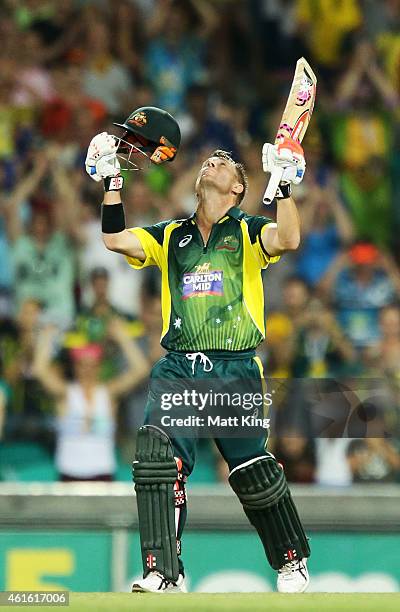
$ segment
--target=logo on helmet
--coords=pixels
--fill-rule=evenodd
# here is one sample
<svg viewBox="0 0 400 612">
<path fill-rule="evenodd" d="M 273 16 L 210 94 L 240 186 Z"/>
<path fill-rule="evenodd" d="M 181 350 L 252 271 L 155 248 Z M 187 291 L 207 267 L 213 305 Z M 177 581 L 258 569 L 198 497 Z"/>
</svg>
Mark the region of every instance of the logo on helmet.
<svg viewBox="0 0 400 612">
<path fill-rule="evenodd" d="M 141 127 L 147 124 L 147 118 L 145 113 L 143 112 L 138 112 L 132 117 L 128 119 L 128 123 Z"/>
</svg>

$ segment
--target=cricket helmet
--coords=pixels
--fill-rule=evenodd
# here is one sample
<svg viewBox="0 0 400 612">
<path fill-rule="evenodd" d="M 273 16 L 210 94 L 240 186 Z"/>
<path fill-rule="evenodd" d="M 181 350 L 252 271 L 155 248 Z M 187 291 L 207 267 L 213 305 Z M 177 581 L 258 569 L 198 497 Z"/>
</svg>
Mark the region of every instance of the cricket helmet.
<svg viewBox="0 0 400 612">
<path fill-rule="evenodd" d="M 174 117 L 166 111 L 153 106 L 139 107 L 131 113 L 123 123 L 114 123 L 114 125 L 124 130 L 123 135 L 119 138 L 118 153 L 128 163 L 129 169 L 139 169 L 131 166 L 139 166 L 140 157 L 159 163 L 153 155 L 159 147 L 167 147 L 173 151 L 173 156 L 165 161 L 172 161 L 180 145 L 181 137 L 180 129 L 178 124 Z"/>
</svg>

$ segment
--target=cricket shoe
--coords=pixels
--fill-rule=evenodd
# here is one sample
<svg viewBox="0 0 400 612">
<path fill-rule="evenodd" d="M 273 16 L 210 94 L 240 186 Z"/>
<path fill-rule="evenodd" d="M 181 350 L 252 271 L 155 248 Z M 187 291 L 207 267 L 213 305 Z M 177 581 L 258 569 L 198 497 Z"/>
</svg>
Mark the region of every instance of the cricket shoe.
<svg viewBox="0 0 400 612">
<path fill-rule="evenodd" d="M 179 593 L 177 592 L 186 593 L 187 591 L 184 576 L 180 573 L 176 583 L 165 578 L 160 572 L 152 571 L 144 578 L 133 583 L 132 588 L 132 592 L 170 593 Z"/>
<path fill-rule="evenodd" d="M 309 584 L 309 574 L 307 568 L 307 559 L 304 558 L 299 560 L 295 560 L 287 563 L 278 570 L 277 587 L 278 592 L 283 593 L 301 593 L 305 591 Z"/>
</svg>

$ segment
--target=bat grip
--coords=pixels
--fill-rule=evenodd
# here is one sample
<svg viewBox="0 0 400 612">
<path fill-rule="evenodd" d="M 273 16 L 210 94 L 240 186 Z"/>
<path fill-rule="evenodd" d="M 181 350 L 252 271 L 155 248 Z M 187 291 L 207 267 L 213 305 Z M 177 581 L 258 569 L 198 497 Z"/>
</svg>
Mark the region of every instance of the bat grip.
<svg viewBox="0 0 400 612">
<path fill-rule="evenodd" d="M 283 168 L 276 166 L 271 174 L 268 184 L 263 197 L 263 203 L 266 205 L 272 204 L 271 203 L 274 198 L 280 182 L 282 178 L 284 170 Z"/>
</svg>

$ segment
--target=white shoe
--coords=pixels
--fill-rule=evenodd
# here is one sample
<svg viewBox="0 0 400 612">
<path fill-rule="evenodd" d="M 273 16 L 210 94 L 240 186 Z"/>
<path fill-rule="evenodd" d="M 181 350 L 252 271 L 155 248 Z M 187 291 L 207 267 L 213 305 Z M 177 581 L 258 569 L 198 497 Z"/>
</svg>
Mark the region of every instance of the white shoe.
<svg viewBox="0 0 400 612">
<path fill-rule="evenodd" d="M 307 558 L 302 558 L 304 559 L 291 561 L 278 570 L 277 587 L 278 592 L 283 593 L 301 593 L 305 591 L 309 584 L 309 574 L 307 568 Z"/>
<path fill-rule="evenodd" d="M 177 581 L 175 582 L 170 581 L 164 577 L 160 572 L 152 571 L 144 578 L 136 581 L 132 586 L 132 592 L 170 593 L 176 593 L 178 592 L 187 593 L 184 576 L 180 573 Z"/>
</svg>

